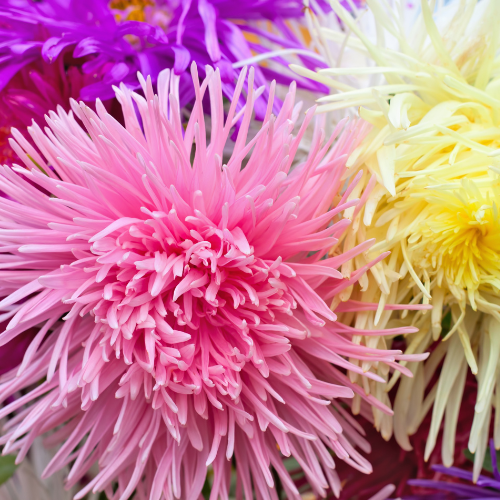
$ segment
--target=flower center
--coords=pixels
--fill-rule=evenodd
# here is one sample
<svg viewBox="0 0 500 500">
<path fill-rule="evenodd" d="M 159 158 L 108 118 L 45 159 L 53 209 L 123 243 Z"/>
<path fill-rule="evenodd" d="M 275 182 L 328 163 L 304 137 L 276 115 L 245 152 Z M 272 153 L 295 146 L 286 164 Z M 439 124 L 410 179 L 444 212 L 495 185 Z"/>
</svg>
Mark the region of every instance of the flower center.
<svg viewBox="0 0 500 500">
<path fill-rule="evenodd" d="M 117 21 L 127 20 L 131 20 L 144 22 L 146 18 L 145 13 L 146 7 L 155 6 L 154 2 L 151 0 L 111 0 L 110 4 L 110 8 L 114 11 Z"/>
<path fill-rule="evenodd" d="M 240 370 L 250 361 L 265 377 L 269 374 L 265 359 L 267 347 L 261 344 L 276 339 L 283 344 L 283 353 L 289 349 L 288 338 L 291 329 L 280 322 L 280 318 L 288 317 L 297 305 L 285 279 L 296 275 L 292 269 L 279 260 L 269 261 L 257 258 L 242 231 L 237 228 L 231 231 L 207 224 L 206 220 L 191 217 L 181 223 L 174 212 L 145 221 L 135 221 L 123 227 L 118 237 L 96 235 L 91 250 L 96 257 L 73 263 L 75 267 L 84 267 L 90 278 L 69 300 L 83 305 L 81 314 L 89 310 L 95 318 L 94 338 L 100 337 L 105 359 L 114 354 L 130 366 L 136 361 L 141 368 L 152 375 L 157 385 L 180 384 L 189 392 L 199 392 L 203 386 L 216 389 L 221 394 L 237 399 L 240 388 Z M 194 364 L 201 370 L 201 380 L 190 367 Z M 127 376 L 122 391 L 128 391 Z M 89 356 L 92 342 L 88 342 Z M 132 373 L 138 369 L 131 366 Z"/>
<path fill-rule="evenodd" d="M 464 182 L 461 189 L 452 193 L 440 192 L 428 199 L 430 213 L 418 227 L 415 233 L 410 239 L 410 249 L 418 267 L 438 277 L 438 283 L 445 277 L 449 287 L 456 295 L 460 295 L 459 290 L 467 290 L 470 294 L 481 287 L 491 287 L 500 290 L 500 217 L 498 207 L 498 193 L 482 192 L 471 182 Z"/>
<path fill-rule="evenodd" d="M 173 8 L 167 8 L 163 2 L 158 2 L 154 0 L 111 0 L 109 6 L 115 15 L 115 19 L 119 22 L 124 21 L 135 21 L 146 22 L 154 25 L 159 26 L 165 30 L 169 25 L 172 15 Z"/>
</svg>

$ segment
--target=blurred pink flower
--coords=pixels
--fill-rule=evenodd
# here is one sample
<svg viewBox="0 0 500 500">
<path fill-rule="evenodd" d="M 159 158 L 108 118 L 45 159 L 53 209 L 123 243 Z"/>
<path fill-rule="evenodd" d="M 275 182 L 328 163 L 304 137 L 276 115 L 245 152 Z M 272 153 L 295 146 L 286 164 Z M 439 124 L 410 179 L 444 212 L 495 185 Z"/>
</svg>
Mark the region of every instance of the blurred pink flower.
<svg viewBox="0 0 500 500">
<path fill-rule="evenodd" d="M 296 136 L 291 134 L 301 109 L 294 105 L 295 85 L 291 86 L 277 117 L 272 115 L 274 84 L 263 124 L 254 138 L 247 137 L 255 98 L 253 69 L 249 73 L 246 105 L 238 116 L 236 109 L 247 73 L 242 70 L 227 116 L 224 111 L 220 74 L 211 70 L 200 86 L 195 65 L 192 70 L 196 101 L 184 129 L 178 103 L 178 78 L 166 70 L 159 75 L 157 97 L 150 81 L 141 80 L 145 98 L 122 86 L 115 91 L 123 108 L 124 128 L 97 101 L 95 113 L 83 103 L 72 102 L 72 109 L 85 128 L 61 109 L 50 113 L 45 134 L 36 124 L 29 130 L 41 154 L 14 129 L 11 145 L 28 168 L 2 167 L 0 188 L 8 197 L 0 199 L 0 266 L 1 308 L 11 319 L 0 340 L 6 346 L 27 329 L 42 324 L 19 368 L 5 375 L 0 386 L 0 402 L 24 388 L 26 394 L 0 410 L 0 418 L 14 414 L 5 426 L 4 453 L 16 452 L 20 462 L 37 436 L 51 432 L 46 442 L 63 444 L 43 474 L 48 475 L 71 463 L 67 486 L 75 486 L 97 460 L 101 471 L 75 498 L 83 498 L 88 491 L 105 491 L 110 498 L 125 500 L 137 491 L 138 498 L 199 498 L 210 463 L 214 470 L 211 498 L 227 498 L 232 456 L 237 463 L 238 497 L 252 498 L 252 487 L 258 499 L 276 498 L 270 466 L 274 467 L 289 498 L 299 498 L 298 491 L 282 463 L 282 455 L 295 457 L 317 493 L 341 488 L 328 447 L 351 466 L 368 473 L 372 466 L 354 447 L 370 448 L 336 398 L 352 398 L 353 390 L 364 393 L 343 374 L 345 368 L 364 374 L 345 358 L 378 361 L 402 370 L 396 359 L 418 360 L 426 355 L 403 356 L 399 350 L 382 351 L 351 342 L 360 330 L 336 323 L 336 316 L 325 302 L 356 281 L 365 268 L 345 279 L 336 268 L 373 244 L 369 240 L 346 253 L 324 258 L 351 221 L 342 217 L 344 209 L 359 210 L 359 200 L 347 201 L 359 175 L 344 192 L 345 160 L 364 135 L 364 126 L 354 122 L 341 133 L 344 122 L 327 141 L 318 125 L 306 162 L 292 166 L 294 155 L 315 111 L 309 110 Z M 223 154 L 232 127 L 242 117 L 230 158 Z M 202 104 L 207 93 L 212 111 L 208 141 Z M 409 327 L 385 332 L 390 335 L 415 331 Z M 365 399 L 388 412 L 372 395 Z"/>
</svg>

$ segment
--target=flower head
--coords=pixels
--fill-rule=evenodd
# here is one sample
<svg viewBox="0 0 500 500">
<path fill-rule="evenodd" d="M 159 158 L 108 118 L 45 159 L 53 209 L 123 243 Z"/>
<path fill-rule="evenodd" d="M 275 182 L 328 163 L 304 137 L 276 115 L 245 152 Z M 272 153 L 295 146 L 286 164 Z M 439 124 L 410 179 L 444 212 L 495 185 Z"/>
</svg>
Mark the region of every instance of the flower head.
<svg viewBox="0 0 500 500">
<path fill-rule="evenodd" d="M 10 321 L 0 340 L 4 345 L 32 326 L 40 328 L 19 367 L 5 376 L 0 387 L 0 401 L 25 388 L 27 394 L 0 410 L 1 417 L 23 409 L 5 425 L 4 453 L 17 450 L 21 461 L 35 437 L 53 430 L 48 442 L 64 444 L 44 473 L 48 475 L 73 460 L 67 486 L 75 485 L 97 460 L 101 471 L 75 498 L 82 498 L 89 490 L 105 490 L 110 498 L 128 499 L 136 489 L 149 498 L 198 498 L 210 463 L 215 471 L 211 497 L 227 498 L 230 458 L 236 457 L 239 489 L 250 499 L 252 481 L 261 498 L 270 498 L 273 479 L 268 466 L 274 466 L 289 497 L 299 496 L 280 459 L 293 454 L 320 495 L 329 484 L 337 492 L 340 486 L 328 448 L 352 466 L 368 473 L 372 468 L 354 446 L 366 451 L 368 446 L 336 399 L 352 397 L 354 390 L 386 412 L 388 408 L 350 382 L 341 369 L 348 367 L 362 375 L 346 358 L 369 359 L 397 367 L 397 359 L 419 360 L 421 355 L 406 357 L 398 350 L 383 351 L 358 345 L 350 339 L 361 331 L 335 322 L 336 316 L 325 302 L 358 279 L 363 269 L 346 280 L 336 268 L 370 246 L 370 240 L 346 254 L 323 258 L 350 223 L 341 214 L 349 208 L 357 209 L 358 200 L 347 200 L 359 177 L 341 195 L 346 158 L 364 134 L 363 126 L 356 123 L 326 139 L 319 126 L 307 161 L 292 167 L 295 153 L 315 110 L 309 110 L 296 136 L 292 134 L 301 106 L 294 106 L 295 85 L 291 86 L 277 117 L 272 114 L 273 100 L 269 101 L 262 127 L 253 138 L 247 137 L 255 98 L 253 69 L 249 74 L 246 104 L 239 113 L 237 108 L 247 71 L 241 73 L 228 112 L 224 113 L 220 73 L 207 68 L 208 77 L 201 83 L 193 65 L 195 103 L 185 129 L 181 121 L 178 92 L 179 77 L 167 70 L 160 74 L 156 96 L 150 78 L 142 81 L 144 98 L 123 86 L 115 90 L 123 109 L 125 128 L 109 115 L 98 100 L 95 113 L 83 103 L 72 102 L 73 112 L 85 128 L 61 109 L 47 118 L 49 128 L 45 134 L 36 124 L 29 129 L 39 152 L 15 130 L 12 146 L 27 167 L 2 168 L 0 187 L 8 197 L 0 199 L 2 260 L 0 306 Z M 241 117 L 241 125 L 229 158 L 223 155 L 232 128 Z M 208 140 L 203 109 L 204 97 L 210 98 L 211 126 Z M 339 193 L 338 204 L 330 202 Z"/>
<path fill-rule="evenodd" d="M 422 352 L 442 336 L 446 342 L 434 350 L 426 366 L 411 365 L 415 378 L 401 382 L 395 404 L 394 430 L 399 443 L 408 450 L 412 447 L 407 437 L 415 432 L 429 409 L 433 407 L 433 418 L 426 453 L 428 458 L 435 446 L 441 423 L 445 419 L 443 461 L 448 467 L 453 461 L 454 431 L 468 366 L 478 378 L 479 390 L 469 447 L 476 455 L 475 475 L 479 473 L 485 451 L 497 377 L 500 342 L 500 282 L 499 169 L 498 88 L 500 79 L 496 68 L 500 41 L 494 21 L 500 14 L 499 2 L 452 2 L 433 13 L 427 1 L 422 0 L 420 15 L 410 30 L 401 11 L 389 11 L 378 1 L 372 2 L 371 14 L 379 35 L 383 31 L 392 45 L 384 47 L 360 30 L 354 18 L 333 0 L 334 10 L 353 33 L 346 41 L 351 50 L 370 55 L 371 65 L 353 69 L 332 68 L 319 71 L 318 76 L 299 69 L 333 89 L 343 90 L 321 98 L 320 112 L 360 105 L 360 115 L 374 126 L 370 134 L 347 161 L 351 171 L 366 167 L 378 180 L 358 221 L 361 230 L 346 238 L 347 248 L 361 238 L 377 238 L 371 252 L 392 251 L 391 257 L 378 265 L 356 293 L 362 301 L 379 301 L 378 310 L 356 320 L 378 328 L 390 325 L 414 324 L 420 328 L 419 333 L 409 338 L 407 352 Z M 420 303 L 433 305 L 432 313 L 403 314 L 399 317 L 384 307 L 389 303 Z M 372 81 L 366 89 L 347 88 L 335 78 L 349 72 L 368 76 Z M 379 415 L 375 418 L 387 437 L 393 432 L 390 418 Z M 320 33 L 327 39 L 339 39 L 338 35 L 324 28 Z M 496 445 L 500 447 L 500 428 L 495 426 Z M 400 374 L 394 374 L 386 390 L 394 386 Z M 444 332 L 442 322 L 451 319 L 451 326 Z M 441 377 L 433 377 L 439 368 Z"/>
<path fill-rule="evenodd" d="M 464 178 L 459 186 L 443 190 L 429 188 L 418 190 L 412 193 L 416 199 L 419 195 L 427 204 L 419 222 L 414 226 L 414 232 L 408 239 L 408 258 L 421 273 L 427 272 L 430 277 L 436 279 L 438 287 L 443 284 L 464 304 L 467 299 L 473 308 L 477 308 L 475 297 L 480 288 L 490 291 L 500 289 L 500 218 L 498 200 L 500 200 L 500 183 L 486 179 L 486 184 L 483 189 L 478 188 L 474 180 Z"/>
</svg>

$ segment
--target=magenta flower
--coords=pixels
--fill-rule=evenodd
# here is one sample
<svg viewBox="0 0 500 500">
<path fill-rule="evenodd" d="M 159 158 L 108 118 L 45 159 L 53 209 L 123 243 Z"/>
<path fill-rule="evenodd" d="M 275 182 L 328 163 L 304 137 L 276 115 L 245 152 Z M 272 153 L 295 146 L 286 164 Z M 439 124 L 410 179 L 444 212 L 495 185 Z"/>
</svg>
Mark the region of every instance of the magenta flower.
<svg viewBox="0 0 500 500">
<path fill-rule="evenodd" d="M 78 97 L 82 88 L 96 80 L 95 76 L 83 74 L 80 66 L 67 53 L 60 56 L 54 63 L 50 64 L 40 59 L 23 66 L 8 82 L 0 92 L 0 163 L 19 161 L 8 143 L 11 128 L 15 127 L 23 131 L 24 135 L 29 138 L 26 129 L 34 120 L 43 125 L 45 113 L 60 106 L 65 110 L 69 110 L 70 97 Z M 109 109 L 114 102 L 108 101 L 106 105 Z"/>
<path fill-rule="evenodd" d="M 236 109 L 247 73 L 242 70 L 229 111 L 224 113 L 220 74 L 210 70 L 201 87 L 193 66 L 195 104 L 185 130 L 181 123 L 177 88 L 179 78 L 164 70 L 158 78 L 158 96 L 154 95 L 151 80 L 142 83 L 145 98 L 122 86 L 115 91 L 124 111 L 124 128 L 97 102 L 97 114 L 82 103 L 72 102 L 73 111 L 85 128 L 71 114 L 50 112 L 46 134 L 36 124 L 29 129 L 40 154 L 15 129 L 12 146 L 28 168 L 3 167 L 0 187 L 9 197 L 1 199 L 0 307 L 11 320 L 0 340 L 6 346 L 33 325 L 40 327 L 20 366 L 5 375 L 0 386 L 0 402 L 23 389 L 24 395 L 0 410 L 0 418 L 13 415 L 5 426 L 4 453 L 18 452 L 20 462 L 37 436 L 51 432 L 48 442 L 63 444 L 45 472 L 46 476 L 71 463 L 67 484 L 75 486 L 97 460 L 101 471 L 75 498 L 83 498 L 88 491 L 104 490 L 109 498 L 125 500 L 137 490 L 138 498 L 198 498 L 210 464 L 214 472 L 211 498 L 227 498 L 232 456 L 236 461 L 239 492 L 252 499 L 252 483 L 258 498 L 273 498 L 273 466 L 290 498 L 300 497 L 282 462 L 282 455 L 296 457 L 316 492 L 341 488 L 329 450 L 354 467 L 369 473 L 372 467 L 355 448 L 368 446 L 337 399 L 365 393 L 344 375 L 343 368 L 363 373 L 345 358 L 385 362 L 398 369 L 397 359 L 421 359 L 352 343 L 350 337 L 360 331 L 337 323 L 326 301 L 357 280 L 362 270 L 345 280 L 336 268 L 371 245 L 370 240 L 345 254 L 324 258 L 348 225 L 341 212 L 359 202 L 347 200 L 359 176 L 343 194 L 335 207 L 330 204 L 344 185 L 345 160 L 364 135 L 364 126 L 354 123 L 341 134 L 342 124 L 327 141 L 318 126 L 308 159 L 292 168 L 295 152 L 314 114 L 310 109 L 296 137 L 291 134 L 301 109 L 294 105 L 295 84 L 291 87 L 277 118 L 272 113 L 272 96 L 260 131 L 252 138 L 247 137 L 256 93 L 253 89 L 254 73 L 250 70 L 248 95 L 233 152 L 227 160 L 223 153 L 232 127 L 239 119 Z M 206 132 L 202 103 L 205 96 L 211 100 L 210 140 Z M 370 395 L 367 401 L 389 411 Z M 392 334 L 413 330 L 408 328 L 386 332 Z"/>
</svg>

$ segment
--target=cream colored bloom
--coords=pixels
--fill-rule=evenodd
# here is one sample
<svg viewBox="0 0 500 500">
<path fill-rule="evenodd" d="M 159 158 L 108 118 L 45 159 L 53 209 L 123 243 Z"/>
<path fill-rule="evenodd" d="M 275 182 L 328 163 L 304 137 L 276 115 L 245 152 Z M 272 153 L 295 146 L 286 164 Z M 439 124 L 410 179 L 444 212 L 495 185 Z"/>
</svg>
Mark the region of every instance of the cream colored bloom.
<svg viewBox="0 0 500 500">
<path fill-rule="evenodd" d="M 408 436 L 415 432 L 428 411 L 432 408 L 432 423 L 426 451 L 428 457 L 434 448 L 441 424 L 444 419 L 443 462 L 450 466 L 453 461 L 455 431 L 467 372 L 471 369 L 478 379 L 478 395 L 468 449 L 476 453 L 475 476 L 479 474 L 486 448 L 492 407 L 496 407 L 494 427 L 495 444 L 500 449 L 500 71 L 500 29 L 500 0 L 457 0 L 432 12 L 427 0 L 422 0 L 420 13 L 411 30 L 398 1 L 390 5 L 384 0 L 368 0 L 369 14 L 376 24 L 376 37 L 371 37 L 359 28 L 359 18 L 346 12 L 336 0 L 331 0 L 332 6 L 346 28 L 346 33 L 320 27 L 311 15 L 312 36 L 326 51 L 332 42 L 369 57 L 371 64 L 357 68 L 332 68 L 313 73 L 294 65 L 294 71 L 326 84 L 333 92 L 321 98 L 318 110 L 324 112 L 359 106 L 359 114 L 373 125 L 370 135 L 349 159 L 351 171 L 368 170 L 377 180 L 363 212 L 358 215 L 343 245 L 351 246 L 374 236 L 378 242 L 365 258 L 370 259 L 378 252 L 390 250 L 392 255 L 373 270 L 360 289 L 352 291 L 351 299 L 379 302 L 378 309 L 345 320 L 374 329 L 405 324 L 417 326 L 421 330 L 407 338 L 407 353 L 423 352 L 439 339 L 443 339 L 425 364 L 408 363 L 415 378 L 400 381 L 394 408 L 394 421 L 375 410 L 375 422 L 387 439 L 393 431 L 402 448 L 411 449 Z M 389 379 L 385 385 L 376 382 L 364 383 L 364 389 L 389 402 L 386 392 L 398 381 L 398 371 L 391 376 L 378 368 L 379 374 Z M 388 304 L 410 303 L 433 304 L 433 312 L 397 313 L 383 309 Z M 366 87 L 348 89 L 341 79 L 348 74 L 380 79 Z M 385 345 L 387 339 L 372 337 L 364 339 L 369 346 Z M 441 327 L 443 315 L 451 315 L 451 329 L 445 333 Z M 432 386 L 433 375 L 439 371 L 439 381 Z M 371 176 L 364 174 L 363 179 L 366 187 Z"/>
</svg>

